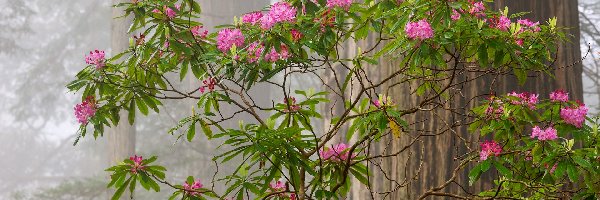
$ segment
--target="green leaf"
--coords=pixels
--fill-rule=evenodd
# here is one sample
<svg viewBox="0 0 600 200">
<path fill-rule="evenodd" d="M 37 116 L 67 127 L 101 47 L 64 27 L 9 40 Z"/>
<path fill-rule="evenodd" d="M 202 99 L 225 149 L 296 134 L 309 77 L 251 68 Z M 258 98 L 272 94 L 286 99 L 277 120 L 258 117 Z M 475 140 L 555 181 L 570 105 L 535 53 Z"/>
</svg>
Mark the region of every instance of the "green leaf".
<svg viewBox="0 0 600 200">
<path fill-rule="evenodd" d="M 481 169 L 481 165 L 479 164 L 478 163 L 469 173 L 469 184 L 470 186 L 474 184 L 473 183 L 477 181 L 482 173 Z"/>
<path fill-rule="evenodd" d="M 135 120 L 135 100 L 131 100 L 130 105 L 128 112 L 128 121 L 130 125 L 134 125 L 133 124 Z"/>
<path fill-rule="evenodd" d="M 132 178 L 131 176 L 130 178 L 126 180 L 124 184 L 119 187 L 112 197 L 111 200 L 119 200 L 125 190 L 130 182 Z"/>
<path fill-rule="evenodd" d="M 589 161 L 582 158 L 578 156 L 574 156 L 573 159 L 577 164 L 585 168 L 592 168 L 592 164 Z"/>
<path fill-rule="evenodd" d="M 143 100 L 141 100 L 139 99 L 135 101 L 136 104 L 138 108 L 143 115 L 148 115 L 148 108 L 146 104 L 145 104 Z"/>
<path fill-rule="evenodd" d="M 187 139 L 190 143 L 194 137 L 196 132 L 195 131 L 196 124 L 195 121 L 193 123 L 192 121 L 188 129 L 187 135 Z"/>
<path fill-rule="evenodd" d="M 573 182 L 577 182 L 578 180 L 578 175 L 576 166 L 572 164 L 568 164 L 567 167 L 567 173 L 569 177 L 569 179 Z"/>
</svg>

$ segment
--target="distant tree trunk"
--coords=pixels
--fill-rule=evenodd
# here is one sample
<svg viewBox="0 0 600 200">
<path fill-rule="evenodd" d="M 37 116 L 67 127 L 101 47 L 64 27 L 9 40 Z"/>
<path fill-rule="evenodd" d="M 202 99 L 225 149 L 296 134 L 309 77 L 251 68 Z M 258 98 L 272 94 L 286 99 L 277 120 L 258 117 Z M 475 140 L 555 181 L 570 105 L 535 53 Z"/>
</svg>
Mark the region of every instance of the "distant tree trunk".
<svg viewBox="0 0 600 200">
<path fill-rule="evenodd" d="M 109 163 L 113 165 L 134 154 L 135 152 L 135 127 L 129 124 L 127 119 L 128 115 L 127 111 L 120 111 L 120 121 L 118 126 L 110 128 L 107 132 Z M 111 35 L 111 53 L 114 55 L 127 49 L 129 45 L 130 34 L 127 33 L 129 27 L 132 23 L 132 17 L 122 18 L 116 18 L 125 15 L 122 8 L 112 8 Z M 130 2 L 127 0 L 112 0 L 112 4 L 115 5 L 119 3 Z"/>
<path fill-rule="evenodd" d="M 547 19 L 556 16 L 560 27 L 566 27 L 570 42 L 559 46 L 557 61 L 553 64 L 555 78 L 542 74 L 530 74 L 538 77 L 528 79 L 525 85 L 519 86 L 514 76 L 505 76 L 499 77 L 493 81 L 495 77 L 488 77 L 466 85 L 458 90 L 450 91 L 461 95 L 451 102 L 447 103 L 449 107 L 462 108 L 455 113 L 442 110 L 433 112 L 419 112 L 404 119 L 413 124 L 409 129 L 413 130 L 418 129 L 431 132 L 428 134 L 441 134 L 433 137 L 423 137 L 410 148 L 410 153 L 399 154 L 400 156 L 382 160 L 369 164 L 374 174 L 371 179 L 373 196 L 368 188 L 361 186 L 353 186 L 351 199 L 412 199 L 416 199 L 426 191 L 433 187 L 437 187 L 450 178 L 455 167 L 459 164 L 460 160 L 455 158 L 468 152 L 468 148 L 477 149 L 478 134 L 468 133 L 465 126 L 458 126 L 451 131 L 441 132 L 440 129 L 445 128 L 445 123 L 464 123 L 464 119 L 460 114 L 466 113 L 482 99 L 479 95 L 492 93 L 501 94 L 513 91 L 539 93 L 541 98 L 547 98 L 550 92 L 556 89 L 562 89 L 569 92 L 571 99 L 583 100 L 581 55 L 580 48 L 578 43 L 580 38 L 577 5 L 577 0 L 498 0 L 493 4 L 498 9 L 508 6 L 511 13 L 527 11 L 532 12 L 524 17 L 544 23 Z M 472 186 L 468 186 L 468 175 L 464 169 L 462 174 L 457 178 L 456 183 L 439 192 L 465 193 L 457 184 L 462 185 L 467 192 L 476 194 L 486 188 L 490 188 L 493 184 L 490 179 L 494 176 L 490 172 L 482 176 L 481 180 Z M 399 107 L 411 106 L 423 98 L 410 93 L 419 85 L 407 86 L 391 88 L 387 93 Z M 379 145 L 371 148 L 372 154 L 396 152 L 404 147 L 411 140 L 410 135 L 415 136 L 415 132 L 409 132 L 400 139 L 389 137 L 382 140 Z M 386 77 L 398 67 L 397 63 L 387 60 L 380 60 L 380 64 L 374 67 L 373 73 L 380 73 L 381 77 Z M 472 142 L 465 146 L 458 136 Z M 416 178 L 407 186 L 402 185 L 406 178 L 409 182 L 412 178 Z M 376 193 L 390 191 L 389 195 Z M 458 79 L 463 79 L 472 74 L 468 74 Z M 418 160 L 422 157 L 422 165 Z M 429 199 L 443 199 L 438 197 Z M 359 184 L 356 180 L 353 184 Z"/>
</svg>

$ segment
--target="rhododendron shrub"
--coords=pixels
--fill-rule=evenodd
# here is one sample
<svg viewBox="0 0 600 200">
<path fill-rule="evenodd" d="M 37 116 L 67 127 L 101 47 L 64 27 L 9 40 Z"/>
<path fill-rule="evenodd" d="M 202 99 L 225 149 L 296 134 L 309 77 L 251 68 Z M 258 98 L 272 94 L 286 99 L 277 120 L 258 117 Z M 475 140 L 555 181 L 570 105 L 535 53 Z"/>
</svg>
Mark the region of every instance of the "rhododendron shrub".
<svg viewBox="0 0 600 200">
<path fill-rule="evenodd" d="M 200 4 L 194 1 L 139 0 L 117 5 L 135 18 L 130 30 L 143 33 L 133 38 L 128 49 L 107 59 L 102 51 L 94 51 L 84 60 L 87 65 L 68 86 L 69 90 L 82 92 L 82 104 L 75 106 L 81 138 L 92 128 L 94 137 L 102 137 L 104 128 L 135 121 L 137 112 L 146 115 L 151 111 L 161 112 L 163 101 L 194 99 L 198 105 L 168 132 L 176 139 L 220 141 L 225 152 L 213 159 L 220 164 L 238 166 L 233 173 L 213 180 L 188 179 L 179 181 L 180 185 L 166 181 L 166 169 L 152 163 L 160 163 L 156 158 L 146 159 L 136 155 L 107 170 L 112 174 L 109 186 L 117 189 L 113 198 L 119 198 L 127 188 L 133 192 L 137 184 L 148 190 L 171 189 L 176 199 L 340 199 L 346 197 L 352 183 L 373 186 L 374 163 L 401 155 L 423 137 L 436 137 L 437 134 L 425 133 L 411 125 L 417 122 L 406 120 L 419 113 L 448 108 L 447 104 L 459 96 L 455 89 L 486 74 L 514 74 L 522 85 L 530 72 L 542 75 L 550 70 L 557 44 L 566 38 L 554 19 L 543 22 L 534 22 L 519 15 L 508 15 L 508 10 L 492 11 L 483 2 L 467 0 L 355 1 L 345 0 L 283 1 L 232 19 L 233 24 L 223 25 L 209 34 L 202 23 Z M 568 184 L 573 195 L 590 196 L 598 187 L 598 141 L 597 128 L 592 128 L 585 123 L 587 108 L 582 104 L 568 100 L 568 94 L 558 91 L 548 98 L 531 92 L 490 97 L 468 115 L 472 133 L 482 136 L 476 141 L 457 140 L 470 147 L 469 153 L 456 157 L 462 163 L 454 170 L 468 174 L 472 183 L 492 169 L 498 172 L 497 186 L 478 194 L 463 194 L 465 198 L 486 197 L 513 198 L 530 197 L 539 198 L 552 197 Z M 256 105 L 255 97 L 265 94 L 248 92 L 258 85 L 267 85 L 277 88 L 271 91 L 279 98 L 266 105 Z M 385 86 L 410 86 L 411 92 L 403 95 L 421 95 L 417 102 L 407 104 L 388 92 Z M 409 141 L 407 148 L 391 154 L 371 150 L 385 140 Z M 290 86 L 292 77 L 302 80 L 309 79 L 322 80 L 323 90 L 293 90 Z M 381 60 L 398 62 L 382 79 L 366 71 L 377 71 Z M 346 42 L 370 43 L 355 49 L 356 54 L 349 56 L 340 52 Z M 176 86 L 188 76 L 196 79 L 197 85 L 189 91 Z M 242 113 L 253 117 L 252 121 L 239 122 L 239 127 L 223 127 L 225 123 L 237 120 Z M 344 108 L 331 118 L 323 118 L 323 109 L 333 112 L 334 106 Z M 223 191 L 212 191 L 208 183 L 227 186 Z M 335 74 L 333 84 L 320 77 L 324 73 Z M 438 188 L 444 189 L 450 183 L 459 183 L 455 175 Z M 448 194 L 428 191 L 420 197 Z M 119 116 L 121 110 L 128 111 L 127 122 Z M 462 74 L 483 74 L 464 80 Z M 403 185 L 423 181 L 410 178 Z M 337 70 L 347 70 L 347 75 L 338 76 Z M 314 124 L 329 124 L 321 130 Z M 394 191 L 379 191 L 372 193 L 385 194 Z M 220 112 L 226 105 L 231 112 Z M 343 142 L 333 138 L 346 138 Z"/>
</svg>

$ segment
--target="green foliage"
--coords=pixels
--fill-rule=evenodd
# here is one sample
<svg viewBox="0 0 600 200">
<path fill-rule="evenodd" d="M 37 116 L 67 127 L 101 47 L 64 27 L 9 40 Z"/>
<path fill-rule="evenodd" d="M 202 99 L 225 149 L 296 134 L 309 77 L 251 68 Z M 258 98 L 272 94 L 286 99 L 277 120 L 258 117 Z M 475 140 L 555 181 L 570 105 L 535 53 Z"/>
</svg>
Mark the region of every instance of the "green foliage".
<svg viewBox="0 0 600 200">
<path fill-rule="evenodd" d="M 458 21 L 449 19 L 454 10 L 469 10 L 472 5 L 467 1 L 416 0 L 402 1 L 368 1 L 353 4 L 347 8 L 328 8 L 323 0 L 317 2 L 296 0 L 288 2 L 298 11 L 293 22 L 281 22 L 269 29 L 236 20 L 234 24 L 217 27 L 239 29 L 245 37 L 244 45 L 236 46 L 222 52 L 216 45 L 222 38 L 215 32 L 205 37 L 194 35 L 192 30 L 203 24 L 197 21 L 202 8 L 195 1 L 187 0 L 178 5 L 173 1 L 148 0 L 119 4 L 135 21 L 129 30 L 143 33 L 147 40 L 131 41 L 129 49 L 107 60 L 106 66 L 100 69 L 90 66 L 83 69 L 67 87 L 72 91 L 83 91 L 83 97 L 94 96 L 98 103 L 97 111 L 90 121 L 95 137 L 102 136 L 104 128 L 120 124 L 119 111 L 128 111 L 128 123 L 134 123 L 136 112 L 147 115 L 152 111 L 158 113 L 164 100 L 194 99 L 197 103 L 190 116 L 181 120 L 168 133 L 190 141 L 200 139 L 196 131 L 202 131 L 207 139 L 219 139 L 225 152 L 213 158 L 215 162 L 237 166 L 234 172 L 216 180 L 227 186 L 222 196 L 204 188 L 194 190 L 165 182 L 165 168 L 156 165 L 149 166 L 156 158 L 141 161 L 142 169 L 133 159 L 108 169 L 112 174 L 109 186 L 117 189 L 113 199 L 118 199 L 128 188 L 132 194 L 138 182 L 146 190 L 160 191 L 159 182 L 176 190 L 170 198 L 197 199 L 234 197 L 239 200 L 254 197 L 265 199 L 287 199 L 300 194 L 300 199 L 342 199 L 350 189 L 352 176 L 362 184 L 371 185 L 369 163 L 373 160 L 394 155 L 369 155 L 369 147 L 389 135 L 394 139 L 411 138 L 407 116 L 438 106 L 432 100 L 450 100 L 449 88 L 461 86 L 457 77 L 462 74 L 484 72 L 489 74 L 512 72 L 522 85 L 531 71 L 549 72 L 550 68 L 544 64 L 552 60 L 556 44 L 565 38 L 556 26 L 556 19 L 552 19 L 537 31 L 523 31 L 518 23 L 512 23 L 507 30 L 501 30 L 477 16 L 464 13 Z M 573 183 L 583 180 L 588 188 L 577 195 L 592 195 L 598 184 L 592 181 L 598 178 L 598 163 L 591 160 L 598 156 L 597 127 L 593 139 L 589 134 L 590 128 L 577 129 L 556 121 L 560 105 L 550 102 L 537 105 L 538 110 L 548 110 L 540 113 L 519 105 L 506 105 L 504 115 L 494 119 L 482 118 L 473 123 L 470 129 L 484 136 L 492 134 L 496 141 L 502 141 L 505 153 L 476 164 L 468 174 L 470 184 L 474 183 L 483 174 L 495 169 L 502 177 L 495 182 L 501 190 L 482 192 L 480 196 L 525 197 L 539 198 L 556 191 L 565 181 L 564 172 Z M 326 84 L 327 91 L 297 90 L 292 93 L 287 81 L 292 76 L 306 77 L 321 70 L 335 74 L 335 84 Z M 526 128 L 541 121 L 558 122 L 555 126 L 564 139 L 570 134 L 575 137 L 563 141 L 537 142 L 522 134 Z M 380 91 L 401 84 L 414 85 L 413 94 L 424 100 L 412 107 L 397 106 Z M 283 92 L 283 101 L 273 101 L 271 106 L 257 105 L 249 91 L 262 83 L 273 85 Z M 406 37 L 406 23 L 427 19 L 433 30 L 433 37 L 421 40 Z M 332 108 L 331 97 L 342 97 L 342 113 L 330 119 L 328 130 L 315 130 L 315 121 L 324 120 L 322 107 Z M 398 63 L 389 76 L 375 82 L 365 70 L 368 66 L 375 69 L 382 58 Z M 371 36 L 378 38 L 373 47 L 358 48 L 356 56 L 342 57 L 339 51 L 340 44 L 365 41 Z M 224 122 L 234 119 L 239 113 L 250 114 L 255 120 L 248 123 L 240 122 L 237 128 L 223 127 Z M 176 85 L 191 75 L 203 83 L 190 91 L 180 90 Z M 281 54 L 287 48 L 290 58 L 271 60 L 264 58 L 273 51 Z M 349 145 L 331 145 L 332 137 L 342 136 L 355 142 Z M 257 56 L 250 46 L 253 42 L 264 47 L 259 59 L 252 61 Z M 557 163 L 556 172 L 550 173 L 539 166 Z M 502 12 L 484 11 L 487 16 L 496 17 L 508 15 L 506 10 Z M 349 74 L 338 77 L 333 66 L 342 66 Z M 462 160 L 462 169 L 478 157 L 473 154 Z M 232 114 L 222 111 L 222 105 L 240 108 Z M 487 107 L 483 106 L 473 109 L 476 114 L 483 116 Z M 522 153 L 530 152 L 533 161 L 524 162 Z M 270 185 L 281 180 L 286 181 L 285 187 Z M 176 17 L 166 16 L 167 10 L 176 10 Z M 81 137 L 85 136 L 87 124 L 81 124 Z M 187 186 L 195 183 L 194 177 L 188 177 Z M 292 30 L 300 32 L 301 38 L 292 34 Z M 530 188 L 539 188 L 538 192 L 530 192 Z M 518 100 L 507 96 L 504 101 Z M 516 40 L 524 40 L 521 46 Z"/>
</svg>

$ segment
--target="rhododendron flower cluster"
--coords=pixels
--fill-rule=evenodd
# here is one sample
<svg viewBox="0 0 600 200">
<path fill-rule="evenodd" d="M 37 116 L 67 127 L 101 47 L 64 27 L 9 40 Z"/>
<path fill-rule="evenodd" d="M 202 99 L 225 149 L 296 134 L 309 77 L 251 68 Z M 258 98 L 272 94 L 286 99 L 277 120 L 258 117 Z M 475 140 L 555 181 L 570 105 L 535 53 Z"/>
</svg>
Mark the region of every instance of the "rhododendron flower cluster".
<svg viewBox="0 0 600 200">
<path fill-rule="evenodd" d="M 105 53 L 104 51 L 94 50 L 95 51 L 90 51 L 89 56 L 88 54 L 85 58 L 86 63 L 91 65 L 95 65 L 96 67 L 96 69 L 100 69 L 104 67 L 105 67 Z"/>
<path fill-rule="evenodd" d="M 195 37 L 206 38 L 206 37 L 208 34 L 208 30 L 202 30 L 203 28 L 203 26 L 196 26 L 194 27 L 190 30 L 193 36 Z"/>
<path fill-rule="evenodd" d="M 562 118 L 565 122 L 565 123 L 573 125 L 578 128 L 581 128 L 582 126 L 588 111 L 588 109 L 585 105 L 581 105 L 575 108 L 562 108 L 560 112 L 561 119 Z"/>
<path fill-rule="evenodd" d="M 540 127 L 536 126 L 532 128 L 531 138 L 539 138 L 537 139 L 543 141 L 548 140 L 552 140 L 557 139 L 557 130 L 552 127 L 549 127 L 543 130 Z"/>
<path fill-rule="evenodd" d="M 551 101 L 563 102 L 567 102 L 569 100 L 568 93 L 562 90 L 557 90 L 555 91 L 550 93 L 550 97 Z"/>
<path fill-rule="evenodd" d="M 517 97 L 521 99 L 521 101 L 517 101 L 515 100 L 511 101 L 512 104 L 517 105 L 526 105 L 531 109 L 535 109 L 535 105 L 539 102 L 538 101 L 539 94 L 531 94 L 526 92 L 520 93 L 513 92 L 508 94 L 508 96 L 510 96 Z"/>
<path fill-rule="evenodd" d="M 322 159 L 327 160 L 338 162 L 341 161 L 345 161 L 349 159 L 350 157 L 349 153 L 347 150 L 348 146 L 344 143 L 339 143 L 341 144 L 334 145 L 331 149 L 327 148 L 326 148 L 319 150 L 319 154 Z M 353 153 L 352 158 L 356 156 Z"/>
<path fill-rule="evenodd" d="M 78 104 L 74 107 L 74 113 L 79 123 L 83 124 L 87 124 L 89 119 L 95 115 L 96 111 L 96 107 L 94 98 L 90 96 L 85 99 L 82 103 Z"/>
<path fill-rule="evenodd" d="M 216 82 L 216 79 L 212 77 L 210 77 L 202 81 L 204 85 L 199 88 L 200 92 L 203 93 L 208 89 L 209 93 L 210 92 L 214 91 Z"/>
<path fill-rule="evenodd" d="M 457 10 L 453 9 L 452 12 L 451 19 L 455 21 L 460 19 L 461 17 L 461 15 Z"/>
<path fill-rule="evenodd" d="M 242 46 L 244 44 L 245 38 L 240 29 L 224 29 L 218 32 L 217 41 L 217 47 L 220 51 L 225 53 L 226 52 L 230 50 L 233 45 L 235 45 L 238 47 Z"/>
<path fill-rule="evenodd" d="M 405 33 L 406 33 L 408 38 L 413 39 L 418 39 L 422 40 L 433 37 L 433 30 L 430 25 L 427 21 L 426 19 L 423 19 L 417 22 L 410 22 L 406 25 L 405 29 Z"/>
<path fill-rule="evenodd" d="M 165 15 L 170 19 L 172 19 L 176 17 L 176 12 L 174 10 L 167 6 L 164 6 L 163 9 L 165 11 Z M 160 14 L 163 12 L 158 9 L 154 9 L 152 12 L 155 13 Z"/>
<path fill-rule="evenodd" d="M 480 152 L 480 159 L 481 161 L 486 160 L 490 155 L 499 156 L 499 155 L 502 151 L 502 149 L 498 143 L 492 140 L 493 141 L 486 141 L 480 144 L 481 151 Z"/>
<path fill-rule="evenodd" d="M 297 10 L 288 3 L 286 2 L 278 2 L 273 5 L 268 13 L 261 18 L 261 28 L 265 29 L 266 30 L 272 28 L 276 23 L 283 22 L 294 22 L 296 18 L 296 14 Z"/>
<path fill-rule="evenodd" d="M 143 170 L 145 168 L 142 164 L 143 159 L 142 156 L 139 156 L 135 155 L 129 158 L 129 159 L 134 162 L 132 166 L 131 164 L 131 169 L 129 170 L 133 173 L 138 173 L 138 171 Z"/>
<path fill-rule="evenodd" d="M 299 41 L 303 36 L 303 34 L 299 31 L 295 29 L 291 29 L 293 30 L 290 30 L 290 32 L 292 36 L 292 40 L 295 41 Z"/>
<path fill-rule="evenodd" d="M 348 10 L 352 3 L 352 0 L 327 0 L 326 6 L 330 8 L 338 7 Z"/>
<path fill-rule="evenodd" d="M 288 108 L 285 109 L 284 112 L 295 112 L 299 110 L 300 110 L 300 106 L 296 103 L 296 101 L 295 97 L 290 97 L 289 99 L 288 97 L 288 102 L 286 102 L 286 108 L 288 105 L 289 103 L 289 111 Z"/>
<path fill-rule="evenodd" d="M 290 57 L 290 55 L 287 46 L 283 45 L 280 46 L 280 50 L 278 53 L 274 47 L 271 48 L 270 52 L 265 55 L 265 60 L 269 62 L 275 62 L 279 60 L 284 60 Z"/>
<path fill-rule="evenodd" d="M 191 185 L 186 182 L 182 185 L 184 190 L 184 193 L 189 196 L 197 196 L 201 194 L 201 193 L 195 190 L 199 189 L 203 187 L 203 184 L 199 181 L 201 180 L 195 180 L 193 184 L 191 184 Z"/>
<path fill-rule="evenodd" d="M 280 181 L 276 181 L 275 183 L 271 183 L 269 184 L 270 188 L 273 192 L 281 192 L 286 190 L 286 187 L 284 182 Z"/>
<path fill-rule="evenodd" d="M 263 13 L 256 11 L 257 12 L 248 13 L 243 15 L 242 18 L 242 22 L 244 23 L 248 23 L 254 25 L 256 25 L 259 21 L 260 23 L 261 18 L 263 17 Z"/>
<path fill-rule="evenodd" d="M 253 63 L 259 60 L 264 50 L 264 46 L 258 42 L 253 42 L 248 48 L 248 61 L 251 63 Z"/>
<path fill-rule="evenodd" d="M 526 31 L 526 30 L 530 30 L 533 32 L 537 32 L 541 31 L 541 27 L 540 29 L 539 25 L 541 23 L 537 22 L 533 22 L 528 19 L 520 19 L 516 21 L 518 22 L 517 23 L 521 25 L 521 30 L 519 30 L 520 33 Z"/>
<path fill-rule="evenodd" d="M 486 116 L 493 117 L 493 118 L 497 118 L 501 116 L 504 112 L 504 107 L 501 105 L 496 108 L 495 109 L 493 105 L 489 105 L 491 106 L 488 106 L 485 112 Z"/>
<path fill-rule="evenodd" d="M 511 21 L 508 17 L 504 16 L 501 16 L 498 18 L 493 19 L 493 23 L 490 24 L 492 27 L 503 31 L 507 31 L 510 26 L 511 22 Z"/>
<path fill-rule="evenodd" d="M 478 17 L 484 17 L 485 15 L 486 14 L 482 12 L 485 11 L 485 7 L 484 3 L 480 1 L 481 2 L 476 2 L 472 3 L 471 7 L 470 8 L 469 13 Z"/>
</svg>

